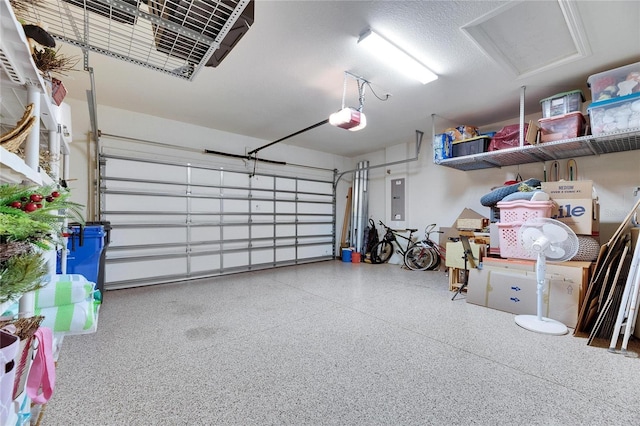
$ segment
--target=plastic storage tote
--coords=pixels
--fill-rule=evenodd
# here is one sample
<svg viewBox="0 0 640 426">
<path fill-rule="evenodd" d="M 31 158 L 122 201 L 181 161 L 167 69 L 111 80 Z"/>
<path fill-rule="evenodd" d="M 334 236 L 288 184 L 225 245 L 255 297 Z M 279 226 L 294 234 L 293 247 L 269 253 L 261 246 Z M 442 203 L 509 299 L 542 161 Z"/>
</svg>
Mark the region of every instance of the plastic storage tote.
<svg viewBox="0 0 640 426">
<path fill-rule="evenodd" d="M 596 136 L 603 133 L 608 133 L 640 128 L 640 93 L 636 93 L 631 95 L 626 96 L 593 103 L 588 107 L 592 134 Z"/>
<path fill-rule="evenodd" d="M 589 76 L 587 83 L 590 88 L 593 102 L 598 102 L 610 99 L 614 99 L 620 97 L 640 92 L 640 61 L 629 65 L 609 70 Z"/>
<path fill-rule="evenodd" d="M 585 100 L 584 96 L 581 90 L 574 90 L 572 91 L 560 93 L 544 99 L 540 101 L 542 108 L 543 118 L 547 118 L 565 114 L 572 112 L 581 112 L 582 104 Z"/>
<path fill-rule="evenodd" d="M 489 136 L 478 136 L 470 139 L 458 141 L 452 143 L 452 156 L 456 157 L 477 154 L 486 152 L 491 139 Z"/>
<path fill-rule="evenodd" d="M 541 142 L 547 142 L 575 138 L 582 135 L 586 120 L 581 112 L 573 112 L 564 115 L 547 118 L 543 118 L 537 121 L 541 132 Z"/>
</svg>

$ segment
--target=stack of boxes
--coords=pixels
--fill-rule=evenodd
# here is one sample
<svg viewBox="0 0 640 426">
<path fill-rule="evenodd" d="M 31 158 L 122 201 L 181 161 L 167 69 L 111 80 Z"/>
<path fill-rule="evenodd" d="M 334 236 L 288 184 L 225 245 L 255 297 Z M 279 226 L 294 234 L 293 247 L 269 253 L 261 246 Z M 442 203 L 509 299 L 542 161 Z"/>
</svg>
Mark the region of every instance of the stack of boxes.
<svg viewBox="0 0 640 426">
<path fill-rule="evenodd" d="M 548 194 L 554 203 L 554 206 L 550 217 L 560 221 L 567 225 L 578 235 L 582 235 L 591 236 L 598 239 L 599 235 L 599 205 L 595 196 L 593 182 L 589 180 L 584 180 L 580 181 L 569 181 L 547 182 L 542 182 L 542 190 Z"/>
<path fill-rule="evenodd" d="M 542 118 L 538 120 L 539 135 L 536 139 L 535 127 L 528 123 L 532 132 L 527 132 L 526 141 L 532 144 L 572 139 L 590 134 L 597 136 L 608 133 L 624 132 L 634 129 L 640 129 L 640 62 L 595 74 L 588 77 L 587 83 L 591 90 L 592 102 L 587 109 L 589 124 L 582 112 L 585 96 L 581 90 L 573 90 L 556 94 L 541 100 Z M 458 138 L 450 132 L 446 131 L 435 136 L 433 143 L 434 153 L 434 162 L 438 164 L 449 158 L 476 154 L 492 150 L 493 146 L 492 139 L 494 134 L 485 133 Z M 460 126 L 453 129 L 466 128 L 470 126 Z"/>
<path fill-rule="evenodd" d="M 593 103 L 588 108 L 592 134 L 596 136 L 604 133 L 619 132 L 640 128 L 640 62 L 589 76 L 588 83 L 591 89 Z"/>
<path fill-rule="evenodd" d="M 543 118 L 537 121 L 540 129 L 540 143 L 576 138 L 583 135 L 585 130 L 586 121 L 582 113 L 582 104 L 585 100 L 582 91 L 578 90 L 560 93 L 544 99 L 540 101 L 542 108 Z"/>
<path fill-rule="evenodd" d="M 579 234 L 592 234 L 595 222 L 591 220 L 593 212 L 593 202 L 591 197 L 592 181 L 569 181 L 542 183 L 552 200 L 544 201 L 514 200 L 497 202 L 500 220 L 496 225 L 499 235 L 499 254 L 504 259 L 484 258 L 482 269 L 470 271 L 467 302 L 516 314 L 535 314 L 537 310 L 535 254 L 527 251 L 521 246 L 518 233 L 523 223 L 533 219 L 550 217 L 563 222 Z M 578 310 L 589 279 L 590 262 L 580 262 L 570 261 L 558 263 L 548 262 L 546 270 L 546 281 L 543 300 L 543 316 L 558 320 L 573 328 L 577 322 Z"/>
<path fill-rule="evenodd" d="M 595 136 L 607 133 L 623 132 L 640 128 L 640 62 L 591 75 L 586 82 L 590 88 L 592 97 L 592 103 L 587 109 L 590 120 L 591 134 Z M 540 142 L 571 139 L 588 133 L 585 118 L 581 112 L 585 99 L 580 89 L 567 92 L 563 92 L 541 100 L 543 118 L 538 121 L 540 132 Z"/>
</svg>

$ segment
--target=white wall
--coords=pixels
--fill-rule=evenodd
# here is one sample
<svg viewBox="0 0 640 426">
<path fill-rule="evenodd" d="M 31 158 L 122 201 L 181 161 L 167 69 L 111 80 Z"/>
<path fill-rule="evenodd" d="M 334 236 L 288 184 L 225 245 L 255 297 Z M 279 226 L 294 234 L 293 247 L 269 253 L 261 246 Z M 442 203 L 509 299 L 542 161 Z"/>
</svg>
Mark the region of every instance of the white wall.
<svg viewBox="0 0 640 426">
<path fill-rule="evenodd" d="M 391 226 L 418 228 L 421 233 L 425 226 L 434 222 L 441 226 L 452 226 L 459 213 L 465 208 L 470 208 L 488 217 L 490 209 L 481 205 L 480 198 L 494 187 L 502 185 L 509 177 L 519 173 L 523 179 L 534 178 L 543 180 L 543 163 L 470 171 L 460 171 L 433 163 L 431 133 L 430 128 L 425 134 L 418 161 L 378 169 L 371 173 L 372 194 L 369 215 L 377 221 L 381 218 Z M 636 150 L 597 156 L 575 158 L 578 166 L 578 178 L 592 180 L 597 191 L 601 208 L 601 220 L 600 239 L 603 244 L 608 240 L 637 201 L 640 195 L 633 196 L 634 189 L 640 185 L 640 151 Z M 403 223 L 391 222 L 389 216 L 389 203 L 390 177 L 406 176 L 407 221 Z M 413 157 L 415 152 L 415 141 L 408 141 L 400 145 L 357 158 L 356 161 L 369 160 L 371 165 L 397 161 Z M 517 119 L 481 128 L 482 131 L 498 130 L 504 125 L 517 123 Z M 567 160 L 559 160 L 561 173 L 565 173 Z M 533 114 L 526 117 L 535 121 L 541 116 Z M 436 132 L 444 130 L 445 126 L 436 128 Z"/>
<path fill-rule="evenodd" d="M 420 234 L 425 226 L 434 222 L 441 226 L 451 226 L 458 215 L 464 208 L 470 208 L 484 215 L 489 216 L 489 209 L 480 204 L 480 198 L 494 187 L 503 184 L 507 177 L 519 173 L 525 179 L 532 177 L 543 179 L 543 166 L 539 163 L 465 172 L 434 164 L 432 160 L 431 128 L 425 132 L 418 160 L 396 165 L 370 169 L 369 217 L 377 221 L 381 219 L 390 226 L 418 228 Z M 269 142 L 151 116 L 103 106 L 98 106 L 99 126 L 103 133 L 115 134 L 181 146 L 198 151 L 208 149 L 240 154 Z M 601 204 L 601 241 L 606 242 L 640 196 L 633 197 L 633 189 L 640 184 L 640 151 L 628 151 L 619 153 L 577 158 L 579 179 L 590 179 L 594 181 Z M 343 171 L 354 169 L 358 161 L 367 160 L 371 166 L 408 159 L 415 156 L 415 138 L 411 137 L 404 143 L 352 159 L 291 146 L 281 143 L 263 151 L 265 158 Z M 89 141 L 90 126 L 86 102 L 68 99 L 72 108 L 74 141 L 72 145 L 70 183 L 74 200 L 87 205 L 87 220 L 93 219 L 93 145 Z M 400 177 L 406 178 L 406 222 L 393 222 L 390 217 L 390 180 Z M 252 164 L 245 164 L 241 161 L 184 150 L 184 159 L 235 168 L 252 168 Z M 353 176 L 348 173 L 339 182 L 337 193 L 337 222 L 336 235 L 339 243 L 346 201 L 346 194 Z M 106 147 L 139 154 L 140 146 L 134 143 L 102 137 Z M 279 167 L 258 163 L 259 170 L 279 173 Z M 516 119 L 480 129 L 484 131 L 498 130 L 505 124 L 516 123 Z M 317 173 L 310 169 L 299 168 L 298 173 L 310 177 Z M 566 160 L 560 160 L 561 170 L 566 170 Z M 155 148 L 156 155 L 162 157 L 164 150 Z M 537 120 L 540 115 L 531 115 L 526 118 Z"/>
<path fill-rule="evenodd" d="M 255 164 L 238 159 L 202 153 L 206 149 L 242 155 L 251 150 L 271 142 L 152 116 L 99 105 L 98 110 L 98 126 L 102 133 L 101 142 L 106 153 L 157 158 L 170 161 L 189 161 L 193 164 L 202 164 L 236 170 L 253 170 Z M 71 154 L 69 183 L 74 201 L 87 205 L 86 220 L 93 220 L 95 212 L 95 147 L 90 137 L 90 123 L 87 102 L 68 98 L 72 113 L 73 141 L 70 146 Z M 331 180 L 332 170 L 347 170 L 352 166 L 348 158 L 281 144 L 277 144 L 261 152 L 260 157 L 267 159 L 321 168 L 328 170 L 322 171 L 301 167 L 285 167 L 258 162 L 257 171 L 262 172 Z M 112 137 L 107 135 L 115 135 L 167 144 L 174 147 L 165 149 L 161 146 L 144 144 Z M 345 203 L 344 197 L 338 196 L 337 210 L 338 228 L 341 229 Z M 338 194 L 346 194 L 352 176 L 344 176 L 338 187 Z M 177 155 L 175 147 L 183 147 Z"/>
</svg>

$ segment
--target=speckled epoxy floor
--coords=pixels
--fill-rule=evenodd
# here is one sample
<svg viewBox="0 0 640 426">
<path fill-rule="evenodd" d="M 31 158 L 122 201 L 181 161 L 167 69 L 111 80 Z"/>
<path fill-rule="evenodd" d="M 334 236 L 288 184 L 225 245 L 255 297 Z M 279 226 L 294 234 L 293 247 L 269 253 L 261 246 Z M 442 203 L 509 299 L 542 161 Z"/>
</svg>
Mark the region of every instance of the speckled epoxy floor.
<svg viewBox="0 0 640 426">
<path fill-rule="evenodd" d="M 515 325 L 513 315 L 465 303 L 464 296 L 452 301 L 447 278 L 442 272 L 413 272 L 394 265 L 353 264 L 331 261 L 227 276 L 193 282 L 106 292 L 97 334 L 65 337 L 59 359 L 55 394 L 44 412 L 43 425 L 449 425 L 453 424 L 562 425 L 640 424 L 640 359 L 628 358 L 586 345 L 586 340 L 571 336 L 548 336 L 529 332 Z"/>
</svg>

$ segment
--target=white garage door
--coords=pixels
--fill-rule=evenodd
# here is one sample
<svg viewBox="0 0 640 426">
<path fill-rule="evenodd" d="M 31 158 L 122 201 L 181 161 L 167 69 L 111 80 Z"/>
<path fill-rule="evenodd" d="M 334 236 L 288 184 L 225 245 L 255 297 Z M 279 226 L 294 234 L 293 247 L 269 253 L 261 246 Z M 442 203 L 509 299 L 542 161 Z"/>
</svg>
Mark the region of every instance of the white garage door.
<svg viewBox="0 0 640 426">
<path fill-rule="evenodd" d="M 105 289 L 111 289 L 178 281 L 302 263 L 334 259 L 335 199 L 331 175 L 324 180 L 224 170 L 169 162 L 107 155 L 100 155 L 100 219 L 111 223 L 110 240 L 106 253 L 105 272 Z"/>
</svg>

